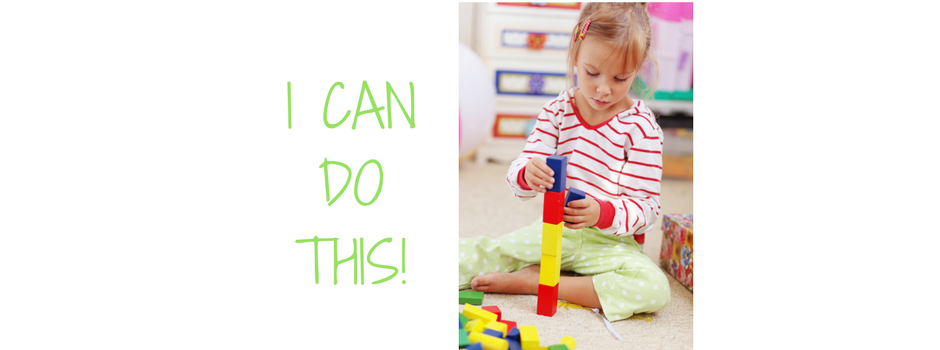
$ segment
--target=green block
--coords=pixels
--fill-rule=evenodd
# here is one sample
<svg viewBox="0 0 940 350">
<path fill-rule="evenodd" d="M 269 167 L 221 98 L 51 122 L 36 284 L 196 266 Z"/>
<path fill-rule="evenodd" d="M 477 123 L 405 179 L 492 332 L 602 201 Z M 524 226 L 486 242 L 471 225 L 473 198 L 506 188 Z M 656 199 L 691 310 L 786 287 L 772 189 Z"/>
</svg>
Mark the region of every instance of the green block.
<svg viewBox="0 0 940 350">
<path fill-rule="evenodd" d="M 463 327 L 470 319 L 461 313 L 459 313 L 461 327 Z"/>
<path fill-rule="evenodd" d="M 548 347 L 548 350 L 569 350 L 567 346 L 563 344 L 557 344 Z"/>
<path fill-rule="evenodd" d="M 462 329 L 459 329 L 459 348 L 465 347 L 470 345 L 470 343 L 468 337 L 468 332 Z M 567 350 L 567 348 L 564 349 Z"/>
<path fill-rule="evenodd" d="M 465 291 L 459 291 L 459 304 L 464 304 L 468 303 L 472 305 L 482 305 L 484 293 L 483 292 Z"/>
</svg>

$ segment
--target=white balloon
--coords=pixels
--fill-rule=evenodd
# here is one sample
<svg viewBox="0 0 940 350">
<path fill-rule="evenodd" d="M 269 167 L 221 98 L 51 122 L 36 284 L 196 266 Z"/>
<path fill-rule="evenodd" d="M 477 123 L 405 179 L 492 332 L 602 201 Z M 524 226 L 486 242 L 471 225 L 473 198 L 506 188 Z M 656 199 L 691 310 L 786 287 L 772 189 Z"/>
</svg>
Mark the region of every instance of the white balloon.
<svg viewBox="0 0 940 350">
<path fill-rule="evenodd" d="M 467 46 L 461 43 L 459 49 L 459 159 L 463 160 L 473 154 L 483 141 L 488 133 L 491 133 L 495 119 L 495 83 L 492 77 L 477 54 Z"/>
</svg>

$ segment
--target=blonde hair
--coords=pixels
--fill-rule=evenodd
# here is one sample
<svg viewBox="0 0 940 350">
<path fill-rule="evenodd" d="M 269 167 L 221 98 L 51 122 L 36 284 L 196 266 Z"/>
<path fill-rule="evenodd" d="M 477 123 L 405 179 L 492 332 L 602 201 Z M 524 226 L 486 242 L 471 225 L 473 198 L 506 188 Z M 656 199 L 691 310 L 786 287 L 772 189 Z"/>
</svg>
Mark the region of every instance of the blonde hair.
<svg viewBox="0 0 940 350">
<path fill-rule="evenodd" d="M 652 72 L 650 80 L 638 84 L 638 76 L 631 88 L 640 98 L 647 99 L 652 97 L 658 77 L 658 64 L 652 56 L 650 50 L 652 38 L 649 12 L 647 10 L 648 3 L 585 3 L 581 11 L 578 22 L 572 32 L 573 41 L 569 46 L 567 58 L 567 78 L 570 89 L 574 84 L 574 68 L 583 39 L 579 39 L 581 28 L 589 18 L 591 22 L 583 38 L 599 40 L 611 46 L 615 58 L 619 58 L 629 72 L 638 72 L 643 69 L 644 62 L 649 62 Z"/>
</svg>

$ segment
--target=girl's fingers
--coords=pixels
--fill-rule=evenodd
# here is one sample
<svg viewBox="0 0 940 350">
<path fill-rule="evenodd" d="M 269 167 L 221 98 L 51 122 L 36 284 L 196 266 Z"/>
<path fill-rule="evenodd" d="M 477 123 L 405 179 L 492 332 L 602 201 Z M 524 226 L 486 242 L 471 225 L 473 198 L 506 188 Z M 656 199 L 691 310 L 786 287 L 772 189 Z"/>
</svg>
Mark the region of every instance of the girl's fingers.
<svg viewBox="0 0 940 350">
<path fill-rule="evenodd" d="M 550 184 L 545 181 L 541 178 L 534 174 L 532 174 L 530 182 L 535 185 L 540 187 L 544 187 L 550 185 Z"/>
<path fill-rule="evenodd" d="M 542 170 L 543 169 L 535 168 L 537 169 L 533 169 L 532 175 L 533 175 L 540 181 L 542 185 L 548 187 L 546 188 L 550 188 L 550 186 L 554 181 L 554 179 L 549 175 Z"/>
<path fill-rule="evenodd" d="M 580 229 L 586 227 L 586 224 L 582 223 L 576 223 L 578 224 L 572 223 L 567 223 L 566 221 L 565 227 L 569 228 L 570 229 Z"/>
<path fill-rule="evenodd" d="M 576 223 L 574 224 L 582 223 L 586 221 L 586 217 L 585 216 L 577 215 L 564 215 L 563 217 L 563 221 L 570 223 Z"/>
<path fill-rule="evenodd" d="M 571 216 L 573 217 L 578 216 L 582 216 L 584 215 L 583 210 L 570 207 L 565 207 L 564 210 L 564 214 L 567 216 Z"/>
<path fill-rule="evenodd" d="M 568 203 L 568 206 L 574 208 L 586 208 L 590 206 L 590 203 L 588 199 L 582 199 L 578 200 L 572 201 Z"/>
</svg>

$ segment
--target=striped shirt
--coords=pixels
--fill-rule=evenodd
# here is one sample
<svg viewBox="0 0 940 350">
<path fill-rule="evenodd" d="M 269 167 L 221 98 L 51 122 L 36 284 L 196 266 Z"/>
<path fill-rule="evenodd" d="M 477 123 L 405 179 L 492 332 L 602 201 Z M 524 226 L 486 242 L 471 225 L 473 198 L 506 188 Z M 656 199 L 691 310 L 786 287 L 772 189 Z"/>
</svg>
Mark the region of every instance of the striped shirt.
<svg viewBox="0 0 940 350">
<path fill-rule="evenodd" d="M 568 156 L 567 186 L 580 189 L 598 201 L 606 201 L 612 204 L 615 212 L 611 226 L 606 228 L 598 228 L 603 233 L 615 235 L 642 234 L 651 229 L 661 211 L 659 199 L 662 171 L 662 149 L 663 133 L 652 113 L 641 100 L 636 100 L 634 104 L 606 122 L 591 127 L 585 122 L 573 104 L 574 89 L 561 92 L 559 96 L 545 105 L 539 115 L 534 130 L 528 138 L 525 148 L 519 158 L 512 162 L 506 179 L 513 193 L 519 198 L 526 200 L 536 197 L 537 192 L 523 188 L 519 183 L 519 173 L 533 156 L 545 158 L 551 155 Z"/>
</svg>

